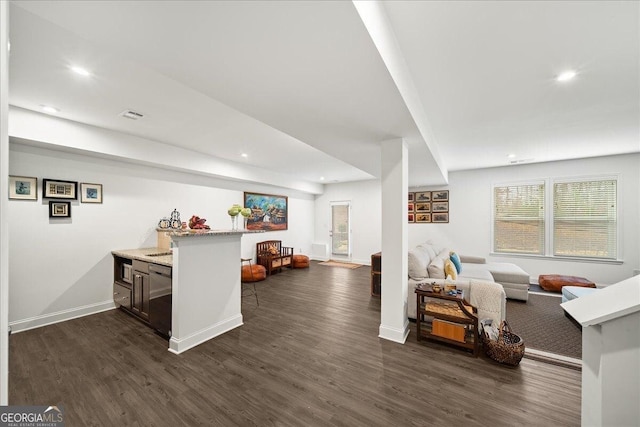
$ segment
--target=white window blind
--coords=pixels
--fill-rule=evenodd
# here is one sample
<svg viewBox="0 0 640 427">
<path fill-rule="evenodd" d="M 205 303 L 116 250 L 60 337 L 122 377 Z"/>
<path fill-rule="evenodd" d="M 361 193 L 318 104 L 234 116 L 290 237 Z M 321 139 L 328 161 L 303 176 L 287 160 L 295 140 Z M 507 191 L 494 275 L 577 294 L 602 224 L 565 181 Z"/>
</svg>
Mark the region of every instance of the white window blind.
<svg viewBox="0 0 640 427">
<path fill-rule="evenodd" d="M 534 184 L 494 186 L 494 252 L 544 255 L 545 245 L 545 223 L 544 202 L 545 196 L 544 183 L 534 183 Z"/>
<path fill-rule="evenodd" d="M 617 180 L 613 179 L 554 183 L 554 219 L 553 236 L 554 256 L 568 256 L 613 259 L 617 258 Z"/>
</svg>

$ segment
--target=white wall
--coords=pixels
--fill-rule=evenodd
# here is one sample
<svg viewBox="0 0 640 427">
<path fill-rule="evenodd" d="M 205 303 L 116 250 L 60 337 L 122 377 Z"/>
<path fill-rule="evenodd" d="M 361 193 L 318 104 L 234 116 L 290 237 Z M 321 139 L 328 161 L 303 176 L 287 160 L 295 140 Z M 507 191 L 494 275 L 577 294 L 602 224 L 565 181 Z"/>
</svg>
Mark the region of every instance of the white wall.
<svg viewBox="0 0 640 427">
<path fill-rule="evenodd" d="M 429 239 L 440 242 L 463 254 L 483 256 L 492 261 L 514 262 L 527 271 L 535 282 L 540 274 L 563 274 L 585 277 L 599 284 L 612 284 L 632 276 L 632 271 L 640 267 L 640 203 L 638 191 L 640 184 L 640 154 L 625 155 L 485 169 L 454 172 L 449 173 L 449 186 L 433 188 L 413 188 L 409 191 L 449 189 L 450 193 L 450 224 L 409 224 L 409 247 Z M 623 265 L 580 262 L 548 258 L 540 259 L 512 256 L 491 256 L 491 239 L 492 187 L 493 183 L 501 183 L 546 178 L 590 176 L 608 174 L 619 174 L 618 186 L 620 207 L 621 239 L 620 258 L 624 260 Z"/>
<path fill-rule="evenodd" d="M 289 196 L 289 230 L 244 236 L 242 240 L 242 257 L 254 256 L 256 241 L 277 239 L 301 252 L 309 253 L 313 235 L 314 213 L 314 196 L 285 189 L 247 184 L 51 150 L 11 143 L 9 165 L 10 175 L 38 177 L 38 201 L 10 200 L 8 212 L 10 232 L 9 261 L 9 319 L 14 331 L 33 327 L 111 308 L 112 288 L 112 250 L 156 246 L 155 228 L 160 218 L 169 215 L 175 207 L 185 222 L 193 214 L 206 218 L 213 229 L 230 229 L 231 223 L 226 209 L 234 203 L 243 204 L 243 190 Z M 42 200 L 42 178 L 103 184 L 103 204 L 85 204 L 73 200 L 70 219 L 48 219 L 48 200 Z"/>
<path fill-rule="evenodd" d="M 368 180 L 355 182 L 336 184 L 326 184 L 324 194 L 316 196 L 315 207 L 315 223 L 314 242 L 326 244 L 330 253 L 331 247 L 331 238 L 329 234 L 331 226 L 331 202 L 338 201 L 347 201 L 351 202 L 352 256 L 351 261 L 369 265 L 371 254 L 381 251 L 381 189 L 379 180 Z"/>
<path fill-rule="evenodd" d="M 410 188 L 410 191 L 449 189 L 450 193 L 450 224 L 408 224 L 409 248 L 430 239 L 448 246 L 463 254 L 483 256 L 492 261 L 513 262 L 525 269 L 535 282 L 539 274 L 562 274 L 586 277 L 601 285 L 615 283 L 631 276 L 634 269 L 640 268 L 640 193 L 640 154 L 615 156 L 465 171 L 449 172 L 449 186 Z M 622 264 L 591 263 L 545 258 L 491 256 L 491 238 L 492 184 L 546 178 L 586 176 L 600 174 L 619 174 L 621 237 L 621 251 Z M 329 230 L 331 221 L 330 201 L 351 200 L 352 206 L 353 262 L 370 263 L 370 255 L 381 250 L 381 188 L 378 180 L 338 184 L 327 184 L 323 194 L 316 197 L 315 215 L 316 219 L 314 241 L 330 244 Z"/>
</svg>

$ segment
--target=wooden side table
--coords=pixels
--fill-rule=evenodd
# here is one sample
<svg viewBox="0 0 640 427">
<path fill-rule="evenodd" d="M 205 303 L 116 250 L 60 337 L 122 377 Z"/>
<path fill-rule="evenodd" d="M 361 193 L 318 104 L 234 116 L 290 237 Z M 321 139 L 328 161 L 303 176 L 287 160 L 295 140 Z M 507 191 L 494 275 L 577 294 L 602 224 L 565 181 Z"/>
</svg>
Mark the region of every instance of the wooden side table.
<svg viewBox="0 0 640 427">
<path fill-rule="evenodd" d="M 478 320 L 477 308 L 472 306 L 465 300 L 462 292 L 455 295 L 450 295 L 442 290 L 435 293 L 429 284 L 421 284 L 416 287 L 416 321 L 417 339 L 431 339 L 467 349 L 472 350 L 474 357 L 478 357 L 479 351 Z"/>
</svg>

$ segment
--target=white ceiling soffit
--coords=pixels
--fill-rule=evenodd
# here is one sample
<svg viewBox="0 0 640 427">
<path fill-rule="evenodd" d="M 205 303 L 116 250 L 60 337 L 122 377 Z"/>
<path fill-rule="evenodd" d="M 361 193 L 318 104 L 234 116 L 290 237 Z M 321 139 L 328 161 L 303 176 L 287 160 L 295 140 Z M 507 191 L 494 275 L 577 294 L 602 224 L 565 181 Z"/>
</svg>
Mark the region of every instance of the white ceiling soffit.
<svg viewBox="0 0 640 427">
<path fill-rule="evenodd" d="M 430 1 L 419 2 L 387 1 L 384 5 L 428 116 L 449 171 L 508 165 L 508 154 L 515 154 L 515 161 L 538 162 L 636 152 L 640 151 L 640 2 L 598 1 L 464 1 L 452 2 Z M 574 81 L 562 85 L 553 79 L 565 69 L 575 69 L 578 74 Z"/>
<path fill-rule="evenodd" d="M 269 164 L 278 169 L 312 181 L 323 175 L 329 182 L 372 178 L 380 173 L 380 140 L 403 137 L 409 142 L 411 159 L 428 159 L 428 152 L 405 104 L 351 2 L 104 2 L 25 2 L 12 9 L 12 29 L 17 37 L 11 56 L 20 56 L 19 48 L 52 51 L 46 58 L 26 58 L 29 73 L 20 77 L 11 93 L 12 104 L 31 109 L 38 96 L 29 91 L 30 82 L 57 78 L 56 82 L 47 86 L 52 98 L 57 98 L 66 87 L 62 69 L 77 57 L 85 61 L 85 66 L 97 72 L 85 90 L 66 94 L 67 105 L 58 107 L 63 111 L 82 104 L 85 114 L 74 110 L 67 118 L 152 139 L 233 160 L 243 151 L 256 150 L 246 161 L 259 165 Z M 128 108 L 144 113 L 144 119 L 129 122 L 116 115 Z M 43 69 L 49 69 L 58 66 L 57 75 L 44 75 Z M 430 168 L 415 168 L 419 175 L 427 175 Z M 55 24 L 47 24 L 26 10 Z"/>
</svg>

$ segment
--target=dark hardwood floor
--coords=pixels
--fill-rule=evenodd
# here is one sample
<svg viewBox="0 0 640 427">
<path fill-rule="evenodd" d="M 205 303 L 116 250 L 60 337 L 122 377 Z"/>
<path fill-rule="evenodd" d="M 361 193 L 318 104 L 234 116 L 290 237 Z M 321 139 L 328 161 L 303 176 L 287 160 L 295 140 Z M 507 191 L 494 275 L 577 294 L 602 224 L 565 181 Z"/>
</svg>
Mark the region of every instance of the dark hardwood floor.
<svg viewBox="0 0 640 427">
<path fill-rule="evenodd" d="M 380 300 L 369 296 L 369 267 L 350 269 L 320 266 L 313 261 L 310 270 L 285 270 L 258 284 L 259 308 L 254 297 L 243 298 L 244 325 L 180 355 L 169 354 L 165 340 L 123 312 L 115 310 L 12 335 L 10 339 L 10 405 L 63 405 L 67 426 L 177 426 L 182 425 L 237 426 L 459 426 L 576 426 L 580 425 L 581 372 L 525 358 L 517 368 L 504 367 L 484 357 L 472 358 L 469 353 L 433 342 L 416 342 L 414 323 L 406 344 L 402 345 L 378 339 Z"/>
</svg>

